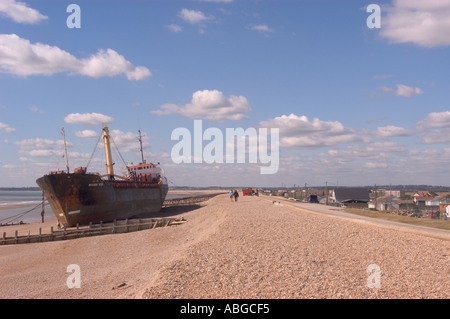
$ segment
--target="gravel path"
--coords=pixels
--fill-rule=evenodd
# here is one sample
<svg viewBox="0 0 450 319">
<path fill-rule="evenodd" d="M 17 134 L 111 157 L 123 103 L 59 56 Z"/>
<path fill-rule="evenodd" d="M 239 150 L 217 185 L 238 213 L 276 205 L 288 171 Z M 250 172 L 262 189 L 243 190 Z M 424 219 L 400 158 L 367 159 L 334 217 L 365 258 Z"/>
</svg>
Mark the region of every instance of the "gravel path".
<svg viewBox="0 0 450 319">
<path fill-rule="evenodd" d="M 226 218 L 217 230 L 205 240 L 189 248 L 183 258 L 168 264 L 160 272 L 160 276 L 145 291 L 142 297 L 147 298 L 446 298 L 450 297 L 449 263 L 450 241 L 397 230 L 363 224 L 331 216 L 321 215 L 285 205 L 275 205 L 262 198 L 240 197 L 237 203 L 230 202 L 223 196 L 212 201 L 209 205 L 228 206 L 224 212 Z"/>
</svg>

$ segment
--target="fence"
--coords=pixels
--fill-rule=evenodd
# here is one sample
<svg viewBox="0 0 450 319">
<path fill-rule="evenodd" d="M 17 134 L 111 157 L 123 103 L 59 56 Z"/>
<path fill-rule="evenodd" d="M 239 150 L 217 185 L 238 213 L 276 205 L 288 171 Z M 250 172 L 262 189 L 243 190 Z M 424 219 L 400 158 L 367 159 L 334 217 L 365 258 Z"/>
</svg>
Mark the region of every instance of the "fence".
<svg viewBox="0 0 450 319">
<path fill-rule="evenodd" d="M 15 231 L 15 237 L 6 237 L 6 232 L 4 232 L 1 240 L 0 245 L 32 243 L 65 240 L 93 236 L 131 232 L 148 229 L 159 227 L 166 227 L 181 224 L 187 222 L 182 218 L 149 218 L 147 219 L 134 219 L 116 220 L 111 223 L 104 224 L 103 222 L 96 224 L 89 224 L 88 226 L 82 227 L 77 226 L 76 228 L 63 230 L 55 230 L 51 226 L 50 233 L 43 234 L 40 227 L 38 235 L 31 235 L 19 236 L 18 231 Z"/>
</svg>

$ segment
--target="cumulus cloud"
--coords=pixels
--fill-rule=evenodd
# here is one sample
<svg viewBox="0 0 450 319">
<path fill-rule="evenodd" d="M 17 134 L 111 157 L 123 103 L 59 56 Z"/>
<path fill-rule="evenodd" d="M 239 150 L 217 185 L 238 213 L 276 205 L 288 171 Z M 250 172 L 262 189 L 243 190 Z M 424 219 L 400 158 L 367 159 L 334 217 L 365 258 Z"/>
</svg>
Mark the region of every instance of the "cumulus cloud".
<svg viewBox="0 0 450 319">
<path fill-rule="evenodd" d="M 442 144 L 450 142 L 450 111 L 445 111 L 443 112 L 434 112 L 430 113 L 422 120 L 418 121 L 416 126 L 422 133 L 421 137 L 422 141 L 426 144 Z"/>
<path fill-rule="evenodd" d="M 12 133 L 16 131 L 17 130 L 4 123 L 0 122 L 0 131 L 4 131 L 8 133 Z"/>
<path fill-rule="evenodd" d="M 150 76 L 151 72 L 146 68 L 141 66 L 137 67 L 134 66 L 121 55 L 111 49 L 99 50 L 96 55 L 92 55 L 89 58 L 80 60 L 81 66 L 78 70 L 79 73 L 85 75 L 96 78 L 107 76 L 114 76 L 124 73 L 129 80 L 141 80 Z"/>
<path fill-rule="evenodd" d="M 55 141 L 47 139 L 37 138 L 32 139 L 27 139 L 15 142 L 15 144 L 19 146 L 19 154 L 26 155 L 33 157 L 41 157 L 58 156 L 62 156 L 64 147 L 64 142 L 61 140 Z M 73 146 L 73 144 L 69 142 L 65 144 L 69 147 Z"/>
<path fill-rule="evenodd" d="M 411 97 L 415 95 L 421 95 L 424 93 L 421 89 L 417 87 L 415 88 L 411 87 L 401 84 L 397 84 L 397 89 L 395 89 L 387 87 L 382 87 L 382 91 L 385 93 L 392 94 L 396 96 L 405 97 Z"/>
<path fill-rule="evenodd" d="M 410 136 L 414 134 L 414 132 L 410 130 L 403 128 L 395 126 L 387 126 L 383 127 L 379 127 L 376 132 L 376 134 L 380 137 L 385 138 L 389 137 L 406 136 Z"/>
<path fill-rule="evenodd" d="M 411 43 L 423 47 L 429 47 L 446 46 L 450 45 L 450 2 L 445 0 L 394 0 L 393 5 L 389 6 L 383 8 L 382 12 L 386 12 L 386 16 L 382 18 L 382 27 L 379 34 L 384 38 L 393 43 Z"/>
<path fill-rule="evenodd" d="M 71 124 L 92 125 L 97 125 L 105 123 L 109 123 L 113 121 L 113 118 L 109 116 L 103 114 L 97 113 L 82 113 L 84 114 L 76 113 L 72 113 L 68 115 L 64 118 L 64 122 Z"/>
<path fill-rule="evenodd" d="M 418 128 L 422 129 L 431 128 L 439 128 L 450 127 L 450 111 L 446 111 L 442 112 L 433 112 L 428 114 L 426 118 L 422 120 L 417 123 Z"/>
<path fill-rule="evenodd" d="M 130 80 L 142 80 L 151 76 L 151 72 L 147 68 L 140 66 L 137 67 L 133 65 L 122 56 L 112 49 L 100 50 L 95 54 L 85 59 L 79 59 L 67 52 L 57 47 L 39 43 L 32 44 L 29 40 L 21 38 L 15 34 L 0 34 L 0 72 L 22 76 L 39 75 L 50 75 L 62 72 L 66 72 L 84 75 L 95 78 L 124 74 Z"/>
<path fill-rule="evenodd" d="M 193 24 L 197 24 L 205 22 L 212 19 L 212 17 L 207 17 L 202 11 L 192 10 L 190 10 L 185 8 L 180 11 L 179 16 L 181 18 L 185 21 L 190 23 Z"/>
<path fill-rule="evenodd" d="M 115 144 L 120 151 L 127 152 L 140 152 L 140 144 L 136 133 L 130 132 L 124 132 L 120 130 L 115 129 L 109 132 Z M 142 133 L 142 143 L 143 149 L 150 147 L 149 138 L 145 133 Z"/>
<path fill-rule="evenodd" d="M 199 26 L 199 30 L 200 34 L 206 33 L 205 32 L 206 26 L 206 22 L 209 22 L 214 20 L 214 16 L 207 16 L 201 11 L 195 10 L 191 10 L 184 8 L 179 12 L 178 16 L 183 20 L 193 25 L 195 25 Z M 172 26 L 172 31 L 179 30 L 178 26 L 174 28 Z"/>
<path fill-rule="evenodd" d="M 311 120 L 305 116 L 298 116 L 294 114 L 284 115 L 265 121 L 259 123 L 259 127 L 274 128 L 280 128 L 280 142 L 281 146 L 292 148 L 313 148 L 329 146 L 334 146 L 343 143 L 355 142 L 361 140 L 357 133 L 353 130 L 344 127 L 343 124 L 337 121 L 322 121 L 317 118 Z"/>
<path fill-rule="evenodd" d="M 422 134 L 421 139 L 423 143 L 428 144 L 445 144 L 450 143 L 450 128 L 446 128 L 444 129 L 427 131 Z"/>
<path fill-rule="evenodd" d="M 43 15 L 38 11 L 34 9 L 28 7 L 26 3 L 21 2 L 14 0 L 2 0 L 0 3 L 0 14 L 9 18 L 19 23 L 30 24 L 36 24 L 48 18 L 47 16 Z"/>
<path fill-rule="evenodd" d="M 247 118 L 245 114 L 251 110 L 251 106 L 245 97 L 232 95 L 229 97 L 224 96 L 223 93 L 217 90 L 203 90 L 194 92 L 192 96 L 191 103 L 181 106 L 173 104 L 165 104 L 160 107 L 160 110 L 152 111 L 151 113 L 158 115 L 180 114 L 192 119 L 202 119 L 220 122 L 226 120 L 239 120 Z"/>
</svg>

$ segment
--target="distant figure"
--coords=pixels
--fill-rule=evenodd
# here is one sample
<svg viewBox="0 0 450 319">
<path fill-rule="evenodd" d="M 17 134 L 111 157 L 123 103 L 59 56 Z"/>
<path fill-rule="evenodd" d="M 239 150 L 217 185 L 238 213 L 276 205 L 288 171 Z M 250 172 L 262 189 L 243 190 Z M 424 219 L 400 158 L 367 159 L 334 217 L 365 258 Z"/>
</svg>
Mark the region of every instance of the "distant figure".
<svg viewBox="0 0 450 319">
<path fill-rule="evenodd" d="M 43 209 L 41 212 L 42 223 L 44 223 L 44 216 L 45 212 Z"/>
<path fill-rule="evenodd" d="M 61 225 L 58 219 L 57 224 L 57 229 L 60 230 L 61 229 Z"/>
<path fill-rule="evenodd" d="M 230 190 L 229 197 L 230 195 L 230 201 L 234 201 L 233 200 L 234 193 L 233 190 Z"/>
<path fill-rule="evenodd" d="M 238 192 L 236 189 L 234 192 L 235 201 L 237 201 L 239 196 Z"/>
</svg>

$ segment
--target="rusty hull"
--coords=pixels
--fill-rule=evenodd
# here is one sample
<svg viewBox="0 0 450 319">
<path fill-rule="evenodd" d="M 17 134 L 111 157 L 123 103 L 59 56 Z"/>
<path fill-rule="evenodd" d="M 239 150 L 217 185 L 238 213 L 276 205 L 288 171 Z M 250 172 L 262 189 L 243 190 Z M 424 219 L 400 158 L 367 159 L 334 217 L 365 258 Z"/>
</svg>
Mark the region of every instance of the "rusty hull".
<svg viewBox="0 0 450 319">
<path fill-rule="evenodd" d="M 43 192 L 60 223 L 69 227 L 85 224 L 111 221 L 117 219 L 123 219 L 144 213 L 158 213 L 161 209 L 168 191 L 168 185 L 145 182 L 126 181 L 104 180 L 97 174 L 92 174 L 66 173 L 60 172 L 56 174 L 45 175 L 35 181 Z"/>
</svg>

